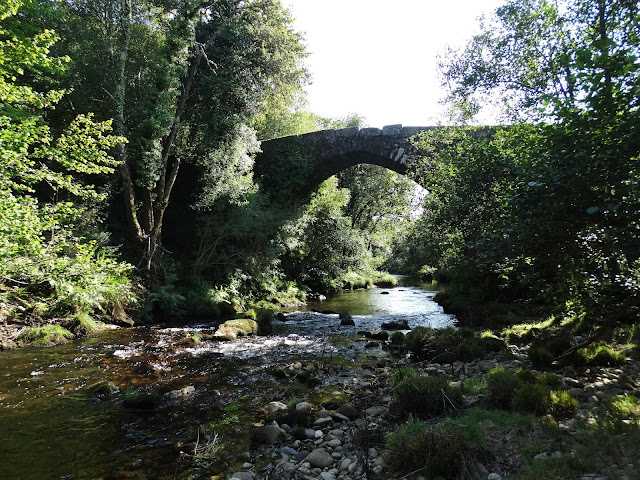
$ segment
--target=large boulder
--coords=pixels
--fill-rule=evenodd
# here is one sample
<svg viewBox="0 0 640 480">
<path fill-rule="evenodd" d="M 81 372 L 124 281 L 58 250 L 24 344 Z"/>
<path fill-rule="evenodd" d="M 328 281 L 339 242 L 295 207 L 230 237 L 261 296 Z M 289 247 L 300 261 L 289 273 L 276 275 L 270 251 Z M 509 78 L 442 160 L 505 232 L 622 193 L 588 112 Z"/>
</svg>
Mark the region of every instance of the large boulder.
<svg viewBox="0 0 640 480">
<path fill-rule="evenodd" d="M 220 325 L 213 335 L 214 339 L 223 340 L 235 340 L 238 336 L 253 335 L 257 334 L 258 330 L 258 325 L 256 321 L 251 319 L 239 319 L 235 320 L 229 320 Z"/>
</svg>

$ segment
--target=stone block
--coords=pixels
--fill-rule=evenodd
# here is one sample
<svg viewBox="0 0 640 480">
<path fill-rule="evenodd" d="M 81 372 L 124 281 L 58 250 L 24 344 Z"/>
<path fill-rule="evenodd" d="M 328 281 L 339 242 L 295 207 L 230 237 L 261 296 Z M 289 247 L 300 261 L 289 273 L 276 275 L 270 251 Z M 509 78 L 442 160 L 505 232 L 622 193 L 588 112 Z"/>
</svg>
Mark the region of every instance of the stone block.
<svg viewBox="0 0 640 480">
<path fill-rule="evenodd" d="M 388 125 L 383 127 L 382 130 L 382 135 L 389 136 L 396 136 L 401 135 L 402 128 L 402 124 L 396 124 L 392 125 Z"/>
<path fill-rule="evenodd" d="M 377 136 L 381 135 L 382 131 L 380 129 L 376 128 L 362 128 L 360 131 L 360 135 L 365 136 Z"/>
</svg>

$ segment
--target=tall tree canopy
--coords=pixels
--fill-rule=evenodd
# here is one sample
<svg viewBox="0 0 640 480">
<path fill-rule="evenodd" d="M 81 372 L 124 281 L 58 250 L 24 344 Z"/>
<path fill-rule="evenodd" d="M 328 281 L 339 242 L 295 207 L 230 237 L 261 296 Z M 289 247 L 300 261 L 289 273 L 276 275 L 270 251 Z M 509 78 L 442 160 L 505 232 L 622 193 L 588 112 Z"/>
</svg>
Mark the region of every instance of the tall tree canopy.
<svg viewBox="0 0 640 480">
<path fill-rule="evenodd" d="M 455 52 L 442 65 L 445 84 L 451 88 L 449 99 L 463 120 L 478 111 L 488 98 L 499 99 L 491 107 L 501 107 L 514 126 L 496 129 L 491 136 L 476 141 L 459 128 L 424 134 L 416 143 L 422 150 L 422 182 L 430 191 L 421 225 L 410 237 L 424 245 L 420 252 L 408 244 L 403 254 L 432 263 L 474 288 L 480 300 L 495 299 L 536 298 L 559 305 L 571 304 L 587 310 L 595 320 L 605 318 L 617 303 L 628 310 L 638 303 L 640 284 L 640 167 L 640 18 L 637 2 L 625 0 L 512 0 L 501 6 L 463 50 Z"/>
<path fill-rule="evenodd" d="M 68 84 L 73 90 L 69 97 L 69 108 L 83 111 L 90 108 L 103 118 L 114 118 L 116 132 L 130 140 L 119 145 L 120 166 L 127 215 L 133 236 L 144 250 L 143 266 L 149 269 L 161 237 L 163 219 L 181 162 L 196 161 L 207 163 L 210 155 L 224 145 L 233 145 L 247 130 L 240 127 L 266 108 L 284 108 L 295 101 L 307 76 L 301 62 L 305 55 L 300 36 L 291 29 L 292 18 L 277 0 L 189 0 L 185 1 L 105 0 L 81 0 L 62 3 L 64 21 L 59 25 L 63 49 L 73 60 Z"/>
</svg>

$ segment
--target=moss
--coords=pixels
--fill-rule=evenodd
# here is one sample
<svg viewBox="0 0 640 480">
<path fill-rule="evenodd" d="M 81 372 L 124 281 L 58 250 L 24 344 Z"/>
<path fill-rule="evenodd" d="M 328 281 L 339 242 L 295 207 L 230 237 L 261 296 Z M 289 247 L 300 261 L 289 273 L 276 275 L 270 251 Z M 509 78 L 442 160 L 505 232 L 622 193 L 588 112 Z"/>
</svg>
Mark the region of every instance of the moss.
<svg viewBox="0 0 640 480">
<path fill-rule="evenodd" d="M 136 389 L 128 389 L 123 392 L 123 406 L 128 409 L 142 411 L 150 411 L 158 407 L 162 399 L 159 393 L 148 387 L 144 387 Z"/>
<path fill-rule="evenodd" d="M 53 324 L 46 325 L 27 327 L 18 338 L 18 343 L 25 343 L 37 346 L 49 346 L 66 343 L 70 340 L 74 338 L 74 334 L 59 325 Z"/>
<path fill-rule="evenodd" d="M 212 337 L 222 340 L 233 340 L 240 336 L 256 334 L 258 331 L 258 323 L 252 319 L 238 319 L 234 320 L 227 320 L 224 324 L 220 325 Z"/>
<path fill-rule="evenodd" d="M 104 328 L 103 324 L 94 320 L 87 314 L 83 312 L 79 312 L 75 317 L 75 319 L 72 325 L 73 332 L 78 336 L 87 336 L 97 332 Z"/>
</svg>

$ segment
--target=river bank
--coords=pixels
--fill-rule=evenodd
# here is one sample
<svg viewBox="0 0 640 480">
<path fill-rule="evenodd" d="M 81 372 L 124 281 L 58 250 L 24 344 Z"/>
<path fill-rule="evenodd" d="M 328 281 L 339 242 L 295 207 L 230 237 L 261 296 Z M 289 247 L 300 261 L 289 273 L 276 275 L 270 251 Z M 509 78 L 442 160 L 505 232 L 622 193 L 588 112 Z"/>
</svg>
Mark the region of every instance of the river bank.
<svg viewBox="0 0 640 480">
<path fill-rule="evenodd" d="M 619 343 L 619 366 L 555 364 L 536 369 L 532 368 L 530 329 L 502 336 L 499 332 L 445 328 L 451 320 L 431 299 L 435 293 L 412 287 L 345 293 L 354 325 L 344 325 L 338 313 L 288 312 L 274 322 L 270 336 L 247 336 L 224 342 L 211 338 L 217 327 L 208 323 L 112 330 L 86 339 L 47 349 L 28 347 L 3 353 L 0 369 L 0 458 L 1 478 L 131 479 L 321 479 L 391 479 L 429 477 L 435 472 L 444 478 L 637 478 L 640 409 L 637 397 L 639 372 L 637 348 Z M 440 464 L 427 463 L 426 450 L 441 451 L 444 444 L 455 458 L 439 453 Z M 411 327 L 400 331 L 378 330 L 390 321 Z M 565 397 L 551 402 L 561 391 L 575 398 L 575 405 Z M 402 446 L 419 445 L 419 456 Z M 419 439 L 438 439 L 435 444 L 420 444 Z M 510 384 L 509 389 L 496 391 L 496 385 Z M 521 402 L 538 394 L 538 402 Z M 359 305 L 369 313 L 357 313 Z"/>
</svg>

